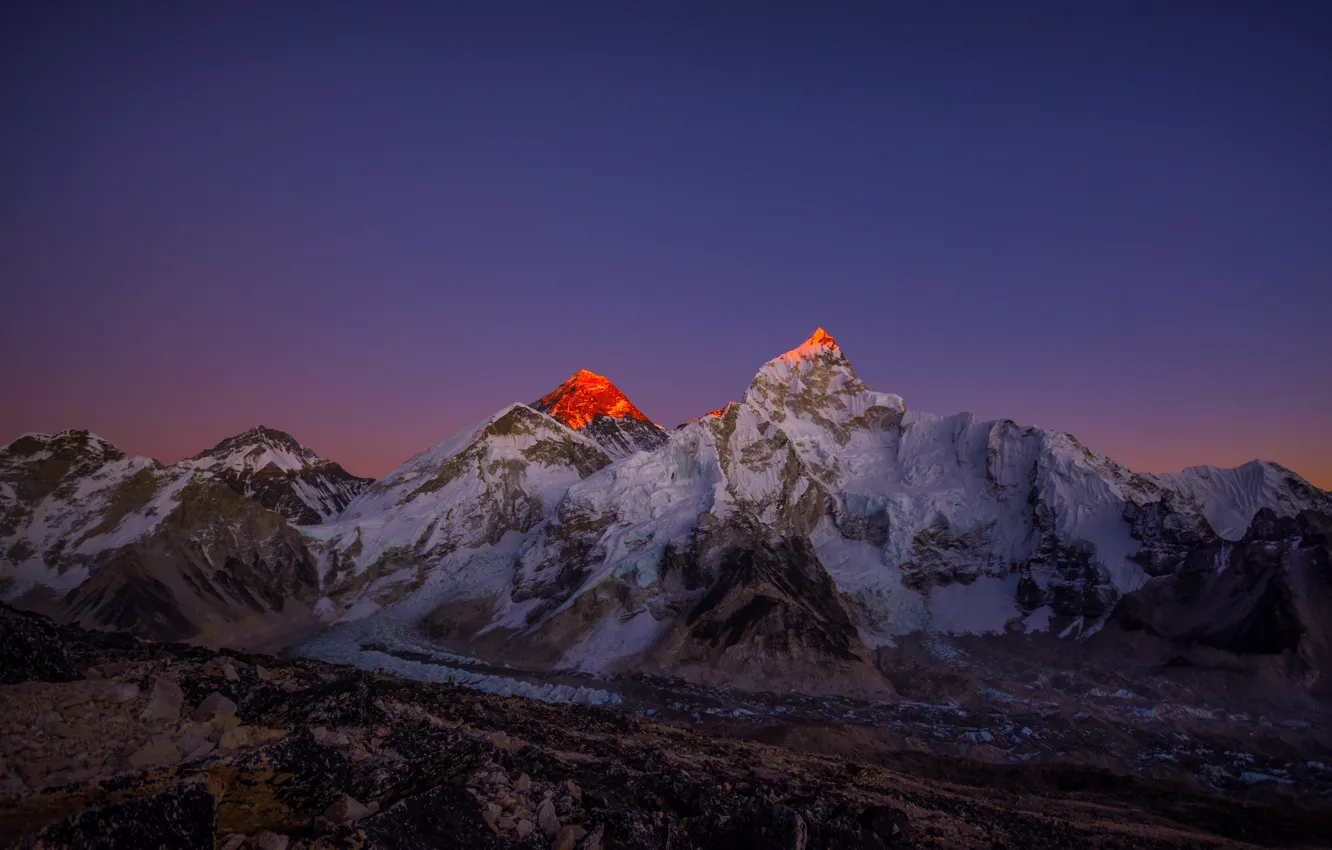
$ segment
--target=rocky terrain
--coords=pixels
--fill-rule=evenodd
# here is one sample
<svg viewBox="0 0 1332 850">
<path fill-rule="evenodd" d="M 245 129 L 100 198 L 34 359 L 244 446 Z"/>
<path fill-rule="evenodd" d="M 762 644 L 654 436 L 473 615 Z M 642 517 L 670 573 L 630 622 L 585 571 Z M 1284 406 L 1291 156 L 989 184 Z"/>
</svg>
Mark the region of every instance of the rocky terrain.
<svg viewBox="0 0 1332 850">
<path fill-rule="evenodd" d="M 1067 764 L 998 769 L 974 762 L 933 759 L 923 766 L 874 755 L 828 757 L 738 738 L 723 727 L 687 726 L 626 713 L 505 698 L 312 661 L 232 654 L 57 626 L 38 616 L 0 608 L 0 637 L 8 650 L 0 660 L 0 841 L 17 847 L 344 848 L 529 847 L 591 850 L 595 848 L 1049 848 L 1318 847 L 1332 834 L 1332 817 L 1326 813 L 1227 799 L 1179 784 L 1120 777 Z"/>
</svg>

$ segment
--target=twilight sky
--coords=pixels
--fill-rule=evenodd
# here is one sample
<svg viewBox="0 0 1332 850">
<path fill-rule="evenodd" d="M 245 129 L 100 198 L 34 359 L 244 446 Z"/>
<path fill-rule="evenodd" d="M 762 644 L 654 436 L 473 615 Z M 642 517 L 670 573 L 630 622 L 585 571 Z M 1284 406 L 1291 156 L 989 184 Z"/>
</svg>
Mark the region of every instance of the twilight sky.
<svg viewBox="0 0 1332 850">
<path fill-rule="evenodd" d="M 532 401 L 581 367 L 610 376 L 649 417 L 670 426 L 739 397 L 761 362 L 798 344 L 819 324 L 835 336 L 871 388 L 900 393 L 912 409 L 1007 418 L 1064 431 L 1144 472 L 1270 458 L 1332 488 L 1332 11 L 1325 2 L 765 3 L 616 3 L 34 2 L 0 5 L 0 443 L 25 431 L 88 427 L 129 451 L 172 461 L 257 423 L 281 428 L 357 473 L 376 475 L 511 401 Z"/>
</svg>

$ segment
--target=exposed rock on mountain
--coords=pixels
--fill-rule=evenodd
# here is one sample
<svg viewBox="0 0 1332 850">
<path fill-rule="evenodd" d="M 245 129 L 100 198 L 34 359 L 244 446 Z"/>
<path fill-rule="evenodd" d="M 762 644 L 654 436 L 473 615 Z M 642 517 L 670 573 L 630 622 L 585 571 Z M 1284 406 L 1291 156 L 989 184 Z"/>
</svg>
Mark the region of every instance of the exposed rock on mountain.
<svg viewBox="0 0 1332 850">
<path fill-rule="evenodd" d="M 315 505 L 331 506 L 362 484 L 280 432 L 256 428 L 194 458 L 167 467 L 147 458 L 131 458 L 109 443 L 82 430 L 50 435 L 27 435 L 0 450 L 0 588 L 7 599 L 89 625 L 127 630 L 159 639 L 189 639 L 215 644 L 243 645 L 281 633 L 297 635 L 315 622 L 302 604 L 319 599 L 319 579 L 303 538 L 265 505 L 307 518 Z"/>
<path fill-rule="evenodd" d="M 608 379 L 587 370 L 580 370 L 554 390 L 531 405 L 534 409 L 552 416 L 570 428 L 581 431 L 601 445 L 610 457 L 617 459 L 639 451 L 652 451 L 665 443 L 666 431 L 653 423 Z"/>
<path fill-rule="evenodd" d="M 1305 511 L 1294 517 L 1280 517 L 1270 508 L 1262 508 L 1240 541 L 1216 540 L 1189 553 L 1183 565 L 1170 575 L 1155 578 L 1119 601 L 1115 619 L 1123 629 L 1139 629 L 1172 642 L 1196 665 L 1219 664 L 1215 650 L 1233 656 L 1283 656 L 1296 663 L 1296 673 L 1316 692 L 1332 693 L 1332 584 L 1332 516 Z"/>
<path fill-rule="evenodd" d="M 324 522 L 339 514 L 372 480 L 351 475 L 335 462 L 320 457 L 284 432 L 260 426 L 225 440 L 213 448 L 181 462 L 178 467 L 217 477 L 237 492 L 282 515 L 294 524 L 304 525 Z"/>
<path fill-rule="evenodd" d="M 515 404 L 468 430 L 415 457 L 368 488 L 335 522 L 311 532 L 318 539 L 328 561 L 326 585 L 336 589 L 343 606 L 362 601 L 364 612 L 421 586 L 432 572 L 481 594 L 508 582 L 501 572 L 496 586 L 492 561 L 512 557 L 511 549 L 523 535 L 552 516 L 569 485 L 612 463 L 598 443 L 523 404 Z M 466 562 L 475 555 L 480 556 L 476 570 L 466 568 Z"/>
<path fill-rule="evenodd" d="M 216 481 L 196 480 L 182 488 L 175 506 L 150 534 L 116 552 L 94 575 L 69 594 L 66 617 L 87 627 L 122 630 L 158 640 L 195 640 L 209 645 L 241 647 L 259 644 L 276 632 L 308 631 L 315 622 L 308 608 L 319 598 L 319 575 L 300 535 L 275 514 Z"/>
<path fill-rule="evenodd" d="M 650 652 L 645 667 L 655 662 L 664 670 L 680 672 L 706 683 L 762 690 L 779 681 L 799 680 L 806 689 L 842 693 L 875 692 L 882 696 L 892 693 L 891 685 L 873 672 L 850 614 L 806 539 L 796 538 L 767 543 L 761 539 L 729 548 L 717 563 L 717 577 L 706 593 Z"/>
<path fill-rule="evenodd" d="M 8 600 L 33 591 L 63 594 L 78 586 L 100 565 L 106 554 L 132 542 L 152 529 L 173 503 L 186 478 L 147 458 L 130 458 L 107 441 L 83 431 L 66 431 L 55 435 L 29 434 L 0 449 L 0 593 Z"/>
</svg>

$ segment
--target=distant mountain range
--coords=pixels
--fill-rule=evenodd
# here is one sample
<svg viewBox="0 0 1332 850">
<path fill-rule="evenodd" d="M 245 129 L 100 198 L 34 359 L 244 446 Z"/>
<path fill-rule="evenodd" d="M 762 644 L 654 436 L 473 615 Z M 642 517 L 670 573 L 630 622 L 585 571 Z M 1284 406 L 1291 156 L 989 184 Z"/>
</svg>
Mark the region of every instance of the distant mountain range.
<svg viewBox="0 0 1332 850">
<path fill-rule="evenodd" d="M 900 396 L 868 390 L 832 337 L 820 330 L 799 346 L 765 363 L 739 401 L 669 431 L 657 426 L 606 378 L 582 370 L 532 405 L 514 404 L 413 458 L 378 481 L 356 478 L 280 431 L 257 427 L 176 465 L 132 457 L 85 431 L 25 435 L 0 451 L 0 585 L 5 599 L 88 625 L 217 644 L 295 639 L 331 628 L 319 644 L 352 653 L 371 634 L 410 634 L 459 654 L 501 662 L 594 672 L 647 671 L 743 688 L 878 693 L 893 690 L 875 658 L 899 636 L 915 632 L 984 633 L 1047 631 L 1073 640 L 1110 627 L 1148 632 L 1182 647 L 1290 656 L 1306 686 L 1328 688 L 1332 658 L 1327 601 L 1332 591 L 1329 537 L 1332 496 L 1279 465 L 1258 460 L 1232 470 L 1201 466 L 1170 475 L 1136 474 L 1066 434 L 960 414 L 947 417 L 909 411 Z"/>
</svg>

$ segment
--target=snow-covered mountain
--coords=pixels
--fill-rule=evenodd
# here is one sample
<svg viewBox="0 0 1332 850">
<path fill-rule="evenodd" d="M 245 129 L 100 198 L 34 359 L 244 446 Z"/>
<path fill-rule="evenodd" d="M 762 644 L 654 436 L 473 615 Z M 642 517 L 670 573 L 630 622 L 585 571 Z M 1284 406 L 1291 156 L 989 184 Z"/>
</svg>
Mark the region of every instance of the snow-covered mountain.
<svg viewBox="0 0 1332 850">
<path fill-rule="evenodd" d="M 740 401 L 669 433 L 657 449 L 600 462 L 580 435 L 521 406 L 433 449 L 369 489 L 335 524 L 310 531 L 323 540 L 325 562 L 347 578 L 332 583 L 327 615 L 351 620 L 402 600 L 374 617 L 413 623 L 457 652 L 590 670 L 656 670 L 756 688 L 783 676 L 813 688 L 887 690 L 873 662 L 874 651 L 906 633 L 1048 630 L 1073 638 L 1100 629 L 1122 597 L 1180 569 L 1192 555 L 1240 538 L 1259 509 L 1287 518 L 1305 510 L 1332 512 L 1332 497 L 1279 466 L 1257 461 L 1234 470 L 1196 469 L 1168 476 L 1139 475 L 1082 445 L 1071 435 L 997 421 L 909 412 L 900 397 L 867 389 L 833 339 L 820 329 L 803 344 L 763 365 Z M 516 418 L 526 425 L 516 437 L 495 425 Z"/>
<path fill-rule="evenodd" d="M 594 440 L 615 460 L 638 451 L 651 451 L 664 444 L 667 432 L 650 420 L 608 379 L 587 370 L 580 370 L 555 389 L 529 406 L 555 418 L 570 428 L 581 431 Z"/>
<path fill-rule="evenodd" d="M 159 638 L 230 634 L 243 622 L 250 631 L 291 628 L 293 617 L 287 601 L 318 598 L 315 567 L 303 540 L 286 522 L 311 520 L 316 509 L 331 513 L 364 484 L 279 431 L 255 429 L 222 442 L 217 448 L 169 466 L 144 457 L 130 457 L 109 442 L 85 431 L 25 435 L 0 450 L 0 597 L 92 625 L 126 628 Z"/>
<path fill-rule="evenodd" d="M 781 683 L 813 691 L 886 693 L 892 690 L 878 659 L 900 636 L 915 632 L 982 634 L 1017 630 L 1085 638 L 1111 623 L 1178 640 L 1279 624 L 1280 639 L 1236 644 L 1265 649 L 1295 640 L 1301 662 L 1332 682 L 1323 631 L 1309 624 L 1324 608 L 1316 555 L 1280 555 L 1317 547 L 1332 497 L 1276 464 L 1255 461 L 1233 470 L 1199 467 L 1168 475 L 1139 475 L 1062 433 L 964 415 L 938 416 L 908 410 L 901 397 L 867 389 L 834 339 L 820 330 L 799 346 L 765 363 L 739 401 L 669 432 L 656 427 L 605 378 L 581 371 L 535 405 L 515 404 L 426 451 L 352 497 L 360 482 L 281 433 L 257 428 L 172 467 L 130 457 L 86 432 L 26 436 L 0 451 L 0 582 L 6 599 L 62 596 L 66 614 L 83 622 L 175 637 L 281 627 L 282 618 L 338 624 L 319 645 L 336 652 L 412 634 L 450 651 L 505 662 L 602 672 L 647 671 L 760 690 Z M 1276 601 L 1226 607 L 1218 601 L 1257 584 L 1278 588 Z M 1232 556 L 1247 567 L 1221 579 Z M 299 537 L 271 508 L 300 523 Z M 1177 635 L 1168 622 L 1195 624 Z"/>
<path fill-rule="evenodd" d="M 147 458 L 127 456 L 114 445 L 88 432 L 71 430 L 55 434 L 26 434 L 0 450 L 0 592 L 8 600 L 35 588 L 45 588 L 62 595 L 85 581 L 106 552 L 125 546 L 152 530 L 163 515 L 170 510 L 184 481 L 174 479 L 161 464 Z"/>
<path fill-rule="evenodd" d="M 281 514 L 294 524 L 318 524 L 338 515 L 373 479 L 354 477 L 333 461 L 320 457 L 285 432 L 260 426 L 224 440 L 216 446 L 176 465 L 180 468 L 217 477 L 237 492 Z"/>
</svg>

